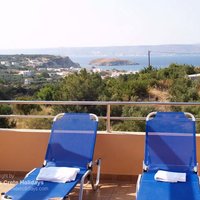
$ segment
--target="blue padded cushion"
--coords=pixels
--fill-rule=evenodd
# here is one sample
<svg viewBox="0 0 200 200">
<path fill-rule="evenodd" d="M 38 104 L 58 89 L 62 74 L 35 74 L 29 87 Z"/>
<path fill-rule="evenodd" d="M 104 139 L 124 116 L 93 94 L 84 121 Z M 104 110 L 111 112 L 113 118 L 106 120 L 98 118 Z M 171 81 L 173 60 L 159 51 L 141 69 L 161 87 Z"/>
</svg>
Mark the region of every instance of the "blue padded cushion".
<svg viewBox="0 0 200 200">
<path fill-rule="evenodd" d="M 65 183 L 60 183 L 41 181 L 36 181 L 36 178 L 41 168 L 37 168 L 27 177 L 20 183 L 16 185 L 16 186 L 6 193 L 6 195 L 12 197 L 13 200 L 47 200 L 51 198 L 62 198 L 66 195 L 71 192 L 71 191 L 80 180 L 83 175 L 87 170 L 82 168 L 80 172 L 77 176 L 76 180 L 71 182 Z"/>
<path fill-rule="evenodd" d="M 142 176 L 140 183 L 140 188 L 138 193 L 137 200 L 199 200 L 200 198 L 200 193 L 199 180 L 197 174 L 193 173 L 188 173 L 186 177 L 186 182 L 171 183 L 167 182 L 159 182 L 154 180 L 154 178 L 155 172 L 145 172 Z"/>
<path fill-rule="evenodd" d="M 150 171 L 155 171 L 160 169 L 165 170 L 182 172 L 186 172 L 193 171 L 193 168 L 197 165 L 196 158 L 196 149 L 195 122 L 188 118 L 181 112 L 158 112 L 154 118 L 147 121 L 146 126 L 146 138 L 145 153 L 145 157 L 144 161 Z"/>
</svg>

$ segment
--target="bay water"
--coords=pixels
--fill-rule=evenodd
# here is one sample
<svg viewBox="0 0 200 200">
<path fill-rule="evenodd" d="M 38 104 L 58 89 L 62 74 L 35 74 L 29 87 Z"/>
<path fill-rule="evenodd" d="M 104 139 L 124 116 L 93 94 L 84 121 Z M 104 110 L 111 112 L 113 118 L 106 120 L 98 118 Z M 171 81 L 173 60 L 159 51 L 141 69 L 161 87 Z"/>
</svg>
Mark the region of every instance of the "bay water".
<svg viewBox="0 0 200 200">
<path fill-rule="evenodd" d="M 178 55 L 154 55 L 150 57 L 150 63 L 153 67 L 158 68 L 162 68 L 167 67 L 171 64 L 173 63 L 180 64 L 184 64 L 191 65 L 196 67 L 200 67 L 200 54 L 195 54 L 187 55 L 182 54 Z M 113 70 L 113 69 L 129 71 L 139 71 L 143 69 L 148 66 L 148 56 L 146 55 L 136 55 L 132 56 L 117 56 L 116 58 L 129 60 L 135 63 L 139 63 L 136 65 L 129 65 L 109 66 L 96 66 L 97 67 L 95 68 L 100 68 L 102 70 Z M 88 64 L 93 60 L 98 58 L 102 58 L 102 55 L 101 57 L 95 56 L 70 56 L 71 60 L 78 63 L 84 68 L 87 68 L 96 67 L 94 66 Z"/>
</svg>

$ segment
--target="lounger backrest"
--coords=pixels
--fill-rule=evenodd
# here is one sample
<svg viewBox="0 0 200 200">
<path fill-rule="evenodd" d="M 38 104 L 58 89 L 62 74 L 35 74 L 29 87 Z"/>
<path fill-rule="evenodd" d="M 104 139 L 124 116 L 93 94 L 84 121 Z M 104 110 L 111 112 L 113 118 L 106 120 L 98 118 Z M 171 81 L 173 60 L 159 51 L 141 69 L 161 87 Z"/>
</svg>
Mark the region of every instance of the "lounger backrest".
<svg viewBox="0 0 200 200">
<path fill-rule="evenodd" d="M 184 113 L 180 112 L 158 112 L 155 117 L 156 118 L 151 119 L 146 122 L 146 135 L 145 158 L 144 163 L 148 168 L 148 169 L 153 171 L 161 169 L 163 170 L 178 171 L 182 172 L 193 171 L 193 169 L 196 165 L 196 149 L 195 126 L 195 122 L 187 118 Z"/>
<path fill-rule="evenodd" d="M 65 113 L 62 118 L 56 120 L 53 124 L 49 142 L 48 146 L 45 160 L 49 166 L 69 166 L 86 167 L 89 162 L 92 161 L 93 157 L 96 138 L 97 128 L 98 123 L 96 120 L 92 119 L 90 114 Z"/>
</svg>

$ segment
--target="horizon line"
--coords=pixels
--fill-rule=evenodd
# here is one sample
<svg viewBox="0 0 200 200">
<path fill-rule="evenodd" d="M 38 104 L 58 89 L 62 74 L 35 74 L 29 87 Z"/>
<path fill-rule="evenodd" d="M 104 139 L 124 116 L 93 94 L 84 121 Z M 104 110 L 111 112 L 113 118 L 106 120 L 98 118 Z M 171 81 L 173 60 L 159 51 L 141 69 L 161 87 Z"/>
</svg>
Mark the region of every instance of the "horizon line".
<svg viewBox="0 0 200 200">
<path fill-rule="evenodd" d="M 31 50 L 48 49 L 70 49 L 71 47 L 71 49 L 75 48 L 73 49 L 80 48 L 110 48 L 119 47 L 117 48 L 124 47 L 145 47 L 154 46 L 152 47 L 159 46 L 184 46 L 182 45 L 186 46 L 195 45 L 200 45 L 200 43 L 179 43 L 175 44 L 171 43 L 172 44 L 150 44 L 144 45 L 146 44 L 138 45 L 116 45 L 100 46 L 73 46 L 69 47 L 65 46 L 49 47 L 34 47 L 22 48 L 24 47 L 20 48 L 4 48 L 0 49 L 0 51 L 6 51 L 10 50 L 8 51 L 17 50 Z"/>
</svg>

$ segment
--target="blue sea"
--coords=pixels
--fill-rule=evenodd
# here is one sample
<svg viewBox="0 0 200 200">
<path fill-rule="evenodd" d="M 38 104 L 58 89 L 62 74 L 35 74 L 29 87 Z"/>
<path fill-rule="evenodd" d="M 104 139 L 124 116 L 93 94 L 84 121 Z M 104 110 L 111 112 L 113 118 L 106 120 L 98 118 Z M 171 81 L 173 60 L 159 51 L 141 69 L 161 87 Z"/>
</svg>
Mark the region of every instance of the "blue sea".
<svg viewBox="0 0 200 200">
<path fill-rule="evenodd" d="M 191 65 L 196 67 L 200 67 L 200 54 L 183 55 L 179 54 L 181 55 L 152 55 L 150 58 L 150 62 L 153 67 L 158 68 L 162 68 L 167 67 L 171 64 L 173 63 L 180 64 L 186 64 Z M 103 70 L 113 70 L 113 69 L 129 71 L 139 71 L 143 69 L 148 66 L 148 57 L 147 55 L 141 56 L 138 55 L 134 56 L 117 56 L 117 58 L 122 59 L 126 59 L 139 64 L 137 65 L 133 65 L 113 66 L 99 66 L 96 68 L 99 68 Z M 78 63 L 83 67 L 85 68 L 89 68 L 93 67 L 88 63 L 94 59 L 101 58 L 103 57 L 101 56 L 102 57 L 95 56 L 70 56 L 71 60 Z"/>
</svg>

